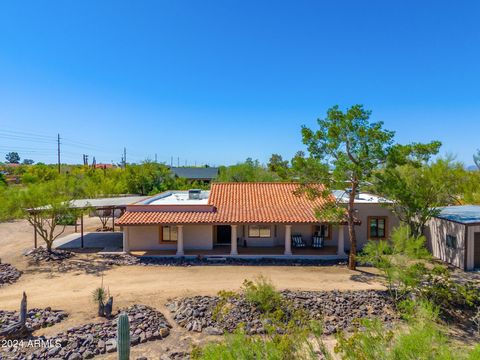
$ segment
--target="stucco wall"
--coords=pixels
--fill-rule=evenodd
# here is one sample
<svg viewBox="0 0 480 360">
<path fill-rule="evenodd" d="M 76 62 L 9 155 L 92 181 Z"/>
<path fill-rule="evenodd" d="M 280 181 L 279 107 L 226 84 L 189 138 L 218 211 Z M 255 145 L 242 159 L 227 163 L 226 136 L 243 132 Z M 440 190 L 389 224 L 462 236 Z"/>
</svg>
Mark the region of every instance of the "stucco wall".
<svg viewBox="0 0 480 360">
<path fill-rule="evenodd" d="M 153 226 L 128 226 L 128 237 L 129 247 L 131 251 L 140 250 L 161 250 L 176 249 L 176 243 L 159 243 L 159 236 L 160 226 L 155 225 Z M 206 249 L 204 250 L 212 249 L 213 245 L 212 236 L 212 225 L 184 225 L 183 227 L 184 249 Z"/>
<path fill-rule="evenodd" d="M 434 218 L 428 222 L 425 233 L 428 247 L 434 256 L 442 260 L 460 268 L 465 270 L 465 251 L 466 229 L 465 225 L 446 220 Z M 453 235 L 457 237 L 457 247 L 454 249 L 447 247 L 446 242 L 446 235 Z"/>
<path fill-rule="evenodd" d="M 480 244 L 477 245 L 474 241 L 474 237 L 475 233 L 480 233 L 480 226 L 468 226 L 467 229 L 467 242 L 468 240 L 467 249 L 467 259 L 466 270 L 473 270 L 474 268 L 474 247 L 475 245 L 480 246 Z"/>
<path fill-rule="evenodd" d="M 361 221 L 361 225 L 355 226 L 357 242 L 357 249 L 361 249 L 368 241 L 368 217 L 375 216 L 383 217 L 387 217 L 387 238 L 390 236 L 391 230 L 399 225 L 399 221 L 395 214 L 394 214 L 387 208 L 380 204 L 368 203 L 366 204 L 355 204 L 355 209 L 358 209 L 357 218 Z M 348 251 L 350 248 L 350 243 L 348 233 L 348 229 L 349 228 L 345 227 L 345 247 Z"/>
</svg>

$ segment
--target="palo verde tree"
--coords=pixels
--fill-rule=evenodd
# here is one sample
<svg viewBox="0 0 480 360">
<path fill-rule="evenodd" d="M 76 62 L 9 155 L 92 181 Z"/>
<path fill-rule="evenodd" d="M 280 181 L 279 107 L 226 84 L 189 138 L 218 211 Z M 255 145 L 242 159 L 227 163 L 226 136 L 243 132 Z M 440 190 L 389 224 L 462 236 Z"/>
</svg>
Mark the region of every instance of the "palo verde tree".
<svg viewBox="0 0 480 360">
<path fill-rule="evenodd" d="M 413 236 L 421 236 L 427 222 L 439 212 L 439 207 L 459 203 L 461 192 L 467 189 L 469 184 L 469 179 L 474 177 L 467 174 L 462 164 L 457 162 L 450 158 L 440 158 L 432 162 L 427 161 L 429 151 L 432 155 L 437 153 L 440 146 L 439 142 L 433 142 L 424 146 L 425 151 L 425 159 L 409 159 L 404 163 L 400 165 L 389 167 L 375 174 L 372 180 L 374 191 L 392 201 L 386 205 L 395 213 L 400 220 L 408 226 Z M 414 143 L 413 147 L 420 146 Z"/>
<path fill-rule="evenodd" d="M 310 160 L 306 161 L 312 167 L 312 163 L 318 163 L 317 169 L 321 173 L 316 173 L 314 181 L 320 180 L 329 189 L 347 189 L 349 196 L 346 219 L 350 242 L 349 269 L 356 269 L 356 253 L 355 212 L 354 201 L 361 185 L 371 177 L 373 173 L 387 162 L 390 150 L 393 146 L 394 132 L 384 129 L 383 122 L 369 122 L 371 112 L 364 109 L 362 105 L 354 105 L 344 112 L 337 106 L 330 108 L 325 119 L 318 119 L 319 129 L 315 130 L 302 126 L 302 132 L 303 142 L 308 148 Z M 305 176 L 304 181 L 310 181 L 311 176 Z"/>
<path fill-rule="evenodd" d="M 39 237 L 44 240 L 47 250 L 51 253 L 54 240 L 63 234 L 67 224 L 66 220 L 70 217 L 79 217 L 70 206 L 73 198 L 71 184 L 67 181 L 57 180 L 33 185 L 24 189 L 16 194 L 19 205 L 22 209 L 25 217 L 34 228 Z"/>
</svg>

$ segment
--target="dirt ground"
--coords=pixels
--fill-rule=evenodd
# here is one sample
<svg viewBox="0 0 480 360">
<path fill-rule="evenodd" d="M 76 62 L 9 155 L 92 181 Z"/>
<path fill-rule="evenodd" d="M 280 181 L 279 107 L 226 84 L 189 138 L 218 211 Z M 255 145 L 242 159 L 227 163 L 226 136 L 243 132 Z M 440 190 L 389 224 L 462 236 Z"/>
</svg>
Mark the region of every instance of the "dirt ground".
<svg viewBox="0 0 480 360">
<path fill-rule="evenodd" d="M 33 246 L 33 229 L 25 220 L 5 223 L 0 223 L 0 257 L 4 263 L 10 263 L 25 272 L 16 284 L 0 287 L 0 310 L 14 310 L 18 308 L 22 292 L 26 290 L 29 308 L 38 307 L 43 308 L 48 306 L 66 311 L 70 314 L 67 320 L 49 328 L 40 330 L 36 334 L 53 335 L 70 327 L 93 321 L 102 321 L 95 317 L 96 309 L 91 297 L 92 291 L 103 283 L 114 297 L 114 310 L 137 303 L 153 306 L 165 314 L 173 325 L 165 304 L 169 298 L 196 295 L 214 295 L 220 290 L 237 290 L 245 279 L 252 279 L 260 275 L 267 277 L 280 289 L 305 290 L 347 290 L 378 289 L 383 288 L 370 268 L 361 268 L 357 271 L 351 271 L 343 266 L 302 267 L 298 266 L 194 266 L 190 267 L 136 266 L 117 266 L 106 269 L 95 265 L 96 254 L 81 254 L 76 261 L 83 262 L 85 270 L 59 271 L 56 266 L 46 265 L 29 265 L 23 252 Z M 132 348 L 132 357 L 143 355 L 155 360 L 168 347 L 177 349 L 184 347 L 186 351 L 192 342 L 202 342 L 209 339 L 204 336 L 187 333 L 175 326 L 169 339 L 143 344 Z M 100 225 L 96 218 L 87 218 L 85 222 L 85 231 L 92 231 Z M 65 233 L 73 233 L 73 227 L 68 227 Z"/>
</svg>

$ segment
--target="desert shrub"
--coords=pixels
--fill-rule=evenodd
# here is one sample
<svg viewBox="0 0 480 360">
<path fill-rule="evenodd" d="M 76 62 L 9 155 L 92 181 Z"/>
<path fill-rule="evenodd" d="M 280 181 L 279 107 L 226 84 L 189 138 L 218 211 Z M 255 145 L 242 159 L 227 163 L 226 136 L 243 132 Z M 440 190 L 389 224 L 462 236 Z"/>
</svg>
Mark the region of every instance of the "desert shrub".
<svg viewBox="0 0 480 360">
<path fill-rule="evenodd" d="M 471 349 L 456 347 L 451 343 L 438 322 L 438 307 L 427 301 L 414 302 L 406 301 L 400 306 L 405 312 L 406 325 L 393 329 L 388 329 L 378 320 L 362 319 L 353 334 L 349 336 L 342 332 L 337 335 L 337 343 L 335 350 L 344 360 L 406 360 L 411 359 L 426 360 L 475 359 L 476 354 L 480 351 L 479 348 Z"/>
<path fill-rule="evenodd" d="M 267 313 L 272 313 L 282 308 L 283 300 L 281 294 L 277 291 L 273 285 L 269 280 L 262 276 L 259 276 L 255 281 L 245 280 L 242 288 L 246 300 L 259 308 L 262 312 Z"/>
<path fill-rule="evenodd" d="M 385 278 L 388 291 L 397 303 L 408 298 L 413 297 L 417 299 L 429 301 L 440 308 L 441 312 L 445 314 L 456 308 L 473 308 L 480 304 L 480 291 L 477 286 L 469 282 L 461 284 L 454 281 L 448 268 L 444 265 L 432 264 L 428 261 L 430 257 L 426 248 L 424 237 L 416 237 L 410 236 L 408 227 L 403 226 L 394 230 L 390 241 L 370 242 L 365 246 L 363 252 L 359 257 L 359 261 L 375 266 L 382 272 Z"/>
<path fill-rule="evenodd" d="M 410 233 L 410 229 L 407 225 L 403 225 L 394 229 L 391 235 L 391 241 L 393 249 L 392 253 L 399 254 L 403 254 L 411 258 L 420 259 L 430 259 L 431 255 L 425 246 L 426 242 L 425 236 L 412 236 Z"/>
<path fill-rule="evenodd" d="M 192 359 L 199 360 L 288 360 L 292 359 L 305 360 L 319 359 L 318 352 L 322 353 L 325 359 L 331 358 L 321 340 L 321 326 L 316 323 L 312 323 L 308 329 L 300 328 L 284 334 L 279 334 L 271 331 L 264 336 L 248 336 L 242 328 L 237 329 L 233 334 L 227 334 L 221 342 L 210 343 L 202 347 L 197 347 L 192 350 Z"/>
</svg>

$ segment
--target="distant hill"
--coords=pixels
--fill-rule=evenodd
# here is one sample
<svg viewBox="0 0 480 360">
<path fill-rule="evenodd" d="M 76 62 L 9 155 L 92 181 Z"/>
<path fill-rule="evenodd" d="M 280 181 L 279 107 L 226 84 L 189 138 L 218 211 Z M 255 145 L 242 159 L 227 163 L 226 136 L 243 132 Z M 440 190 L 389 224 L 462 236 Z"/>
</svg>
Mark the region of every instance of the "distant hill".
<svg viewBox="0 0 480 360">
<path fill-rule="evenodd" d="M 465 168 L 470 171 L 474 171 L 478 170 L 477 166 L 475 165 L 470 165 Z"/>
</svg>

